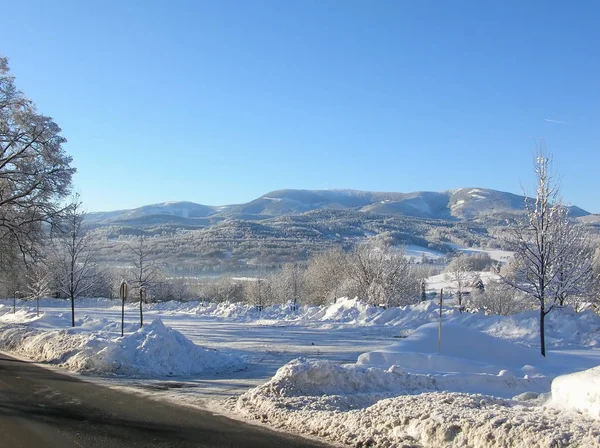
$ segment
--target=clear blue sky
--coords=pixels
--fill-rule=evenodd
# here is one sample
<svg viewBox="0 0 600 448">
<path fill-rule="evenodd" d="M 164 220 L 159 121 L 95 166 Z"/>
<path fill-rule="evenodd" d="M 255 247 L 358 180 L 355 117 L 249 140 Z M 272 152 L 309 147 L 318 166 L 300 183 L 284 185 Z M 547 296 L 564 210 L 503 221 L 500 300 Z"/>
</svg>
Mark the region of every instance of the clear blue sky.
<svg viewBox="0 0 600 448">
<path fill-rule="evenodd" d="M 61 126 L 77 170 L 76 185 L 90 211 L 128 208 L 171 200 L 186 200 L 213 205 L 245 202 L 277 188 L 347 188 L 386 191 L 440 190 L 475 185 L 520 193 L 520 183 L 532 186 L 531 162 L 535 139 L 545 138 L 562 178 L 564 200 L 600 213 L 599 177 L 600 147 L 600 1 L 329 1 L 325 0 L 219 1 L 88 1 L 0 1 L 2 20 L 0 53 L 8 57 L 19 87 Z"/>
</svg>

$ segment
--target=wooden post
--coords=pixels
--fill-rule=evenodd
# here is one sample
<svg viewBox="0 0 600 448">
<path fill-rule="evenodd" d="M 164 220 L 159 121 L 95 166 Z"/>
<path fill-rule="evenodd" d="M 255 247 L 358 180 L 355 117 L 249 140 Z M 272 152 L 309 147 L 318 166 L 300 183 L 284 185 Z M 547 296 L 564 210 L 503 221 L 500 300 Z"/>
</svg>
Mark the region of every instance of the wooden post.
<svg viewBox="0 0 600 448">
<path fill-rule="evenodd" d="M 442 313 L 443 293 L 443 287 L 440 291 L 439 312 L 439 320 L 438 341 L 438 353 L 441 353 L 441 346 L 442 326 Z"/>
<path fill-rule="evenodd" d="M 120 296 L 122 300 L 122 308 L 121 337 L 125 336 L 124 335 L 124 312 L 125 302 L 127 297 L 128 291 L 128 286 L 126 281 L 122 280 L 120 287 Z"/>
</svg>

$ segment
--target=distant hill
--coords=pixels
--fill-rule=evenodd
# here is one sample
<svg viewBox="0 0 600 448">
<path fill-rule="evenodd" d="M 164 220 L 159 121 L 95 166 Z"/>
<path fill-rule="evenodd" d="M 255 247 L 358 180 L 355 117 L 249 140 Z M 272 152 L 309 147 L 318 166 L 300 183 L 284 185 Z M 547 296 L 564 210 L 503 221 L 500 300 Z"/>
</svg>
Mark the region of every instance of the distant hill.
<svg viewBox="0 0 600 448">
<path fill-rule="evenodd" d="M 276 190 L 242 205 L 210 206 L 187 202 L 172 202 L 150 205 L 134 209 L 89 214 L 87 218 L 98 246 L 100 262 L 120 267 L 131 264 L 131 254 L 126 245 L 140 234 L 147 236 L 149 247 L 169 272 L 175 275 L 213 275 L 225 273 L 255 273 L 278 268 L 282 263 L 306 260 L 311 255 L 332 248 L 349 249 L 368 238 L 375 238 L 390 244 L 410 246 L 444 254 L 452 251 L 454 246 L 489 248 L 503 248 L 502 233 L 507 223 L 523 214 L 525 197 L 484 188 L 464 188 L 450 191 L 401 193 L 346 190 Z M 576 207 L 571 207 L 572 215 L 589 224 L 600 222 L 600 218 Z M 600 232 L 600 226 L 591 224 L 590 229 Z"/>
<path fill-rule="evenodd" d="M 184 223 L 209 217 L 223 211 L 225 207 L 213 207 L 185 201 L 178 202 L 169 202 L 144 206 L 134 209 L 121 210 L 104 212 L 91 212 L 85 218 L 91 223 L 100 225 L 127 222 L 132 225 L 136 222 L 142 225 L 147 222 L 150 223 L 165 222 Z"/>
<path fill-rule="evenodd" d="M 145 206 L 134 209 L 91 213 L 87 216 L 88 222 L 96 226 L 115 224 L 125 224 L 133 226 L 168 224 L 203 227 L 228 219 L 259 220 L 292 215 L 298 215 L 315 210 L 348 210 L 373 214 L 433 219 L 456 220 L 500 219 L 523 213 L 525 197 L 510 193 L 481 188 L 462 188 L 460 189 L 437 192 L 422 191 L 409 193 L 360 191 L 356 190 L 307 190 L 287 189 L 273 191 L 245 204 L 218 206 L 210 206 L 187 202 L 170 202 Z M 574 206 L 569 208 L 572 216 L 578 218 L 591 215 L 586 211 Z"/>
</svg>

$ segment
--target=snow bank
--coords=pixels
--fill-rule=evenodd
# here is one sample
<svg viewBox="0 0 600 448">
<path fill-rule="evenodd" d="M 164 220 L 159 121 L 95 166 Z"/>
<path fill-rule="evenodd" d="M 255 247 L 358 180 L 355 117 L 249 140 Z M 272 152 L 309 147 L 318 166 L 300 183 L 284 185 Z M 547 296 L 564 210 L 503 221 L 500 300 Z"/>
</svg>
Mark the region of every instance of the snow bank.
<svg viewBox="0 0 600 448">
<path fill-rule="evenodd" d="M 393 447 L 399 446 L 442 447 L 543 447 L 556 446 L 587 447 L 600 446 L 600 424 L 592 421 L 583 422 L 574 415 L 564 415 L 557 409 L 540 405 L 540 399 L 530 400 L 538 394 L 522 394 L 523 400 L 518 401 L 475 394 L 440 392 L 424 392 L 424 389 L 435 389 L 437 378 L 409 374 L 395 367 L 386 370 L 356 366 L 341 366 L 326 362 L 311 362 L 297 360 L 281 368 L 271 381 L 240 396 L 235 404 L 235 411 L 246 418 L 257 420 L 275 427 L 312 435 L 354 446 Z"/>
<path fill-rule="evenodd" d="M 362 354 L 358 359 L 357 364 L 368 366 L 389 367 L 394 365 L 420 372 L 496 373 L 504 369 L 517 369 L 531 374 L 533 370 L 531 364 L 542 364 L 545 360 L 536 350 L 518 345 L 509 341 L 503 340 L 469 328 L 454 324 L 443 324 L 442 329 L 442 336 L 441 353 L 438 353 L 438 323 L 430 323 L 421 326 L 408 337 L 384 349 Z"/>
<path fill-rule="evenodd" d="M 21 324 L 40 329 L 52 329 L 70 327 L 72 318 L 70 312 L 47 312 L 41 311 L 38 316 L 34 309 L 19 309 L 14 313 L 10 312 L 0 316 L 0 323 L 7 324 Z M 121 323 L 103 317 L 97 318 L 87 315 L 80 316 L 76 315 L 75 323 L 77 327 L 71 329 L 72 332 L 83 330 L 109 331 L 121 334 Z M 136 331 L 139 327 L 138 323 L 126 322 L 124 328 L 125 332 L 129 332 Z"/>
<path fill-rule="evenodd" d="M 359 326 L 366 327 L 383 327 L 397 330 L 400 335 L 408 335 L 421 325 L 439 320 L 439 308 L 436 301 L 427 301 L 403 307 L 385 309 L 367 304 L 359 299 L 339 298 L 336 303 L 325 306 L 301 306 L 295 311 L 287 305 L 267 306 L 260 312 L 252 305 L 231 302 L 215 303 L 197 301 L 183 302 L 175 301 L 147 304 L 144 309 L 158 312 L 162 315 L 189 315 L 226 320 L 230 322 L 251 322 L 261 325 L 285 324 L 290 325 L 310 325 L 314 327 L 330 328 Z M 539 312 L 530 311 L 510 316 L 486 315 L 482 312 L 476 313 L 461 313 L 452 303 L 446 303 L 442 310 L 444 323 L 457 324 L 487 333 L 494 336 L 526 343 L 532 346 L 539 346 Z M 591 347 L 600 347 L 600 317 L 589 310 L 577 314 L 569 307 L 553 310 L 546 318 L 546 339 L 548 347 L 586 346 Z M 0 302 L 0 322 L 33 323 L 44 324 L 43 320 L 38 321 L 34 317 L 33 301 L 18 301 L 18 308 L 25 306 L 25 311 L 17 311 L 16 318 L 12 313 L 12 300 Z M 77 318 L 82 310 L 100 308 L 120 308 L 120 300 L 96 299 L 83 299 L 77 302 Z M 66 310 L 54 317 L 69 321 L 68 301 L 55 299 L 41 299 L 41 313 L 47 308 Z M 51 319 L 48 315 L 42 319 Z M 53 322 L 47 322 L 49 328 Z M 63 325 L 56 321 L 57 326 Z M 26 315 L 27 319 L 20 317 Z"/>
<path fill-rule="evenodd" d="M 583 371 L 557 377 L 552 383 L 552 401 L 556 406 L 574 409 L 580 411 L 586 412 L 595 418 L 600 419 L 600 366 Z"/>
<path fill-rule="evenodd" d="M 549 347 L 563 347 L 573 345 L 579 346 L 600 347 L 600 316 L 589 310 L 577 313 L 569 307 L 555 309 L 547 315 L 545 320 L 546 342 Z M 539 344 L 539 311 L 529 311 L 509 316 L 489 316 L 489 320 L 483 320 L 480 325 L 485 325 L 486 331 L 490 334 L 509 339 L 519 340 L 534 345 Z"/>
<path fill-rule="evenodd" d="M 311 306 L 302 306 L 294 312 L 288 305 L 277 305 L 266 307 L 260 312 L 252 305 L 236 303 L 168 302 L 147 305 L 149 309 L 155 310 L 167 315 L 190 314 L 238 322 L 252 322 L 262 325 L 284 324 L 289 325 L 308 325 L 325 328 L 348 327 L 354 326 L 396 328 L 401 335 L 408 335 L 417 328 L 424 324 L 437 321 L 439 317 L 439 307 L 436 301 L 425 301 L 414 305 L 385 309 L 367 304 L 359 299 L 340 298 L 333 304 L 321 307 Z M 532 346 L 537 346 L 539 338 L 539 312 L 530 311 L 510 316 L 486 315 L 482 312 L 474 313 L 462 313 L 454 306 L 444 305 L 442 311 L 444 323 L 456 324 L 484 332 L 498 337 L 527 343 Z M 569 308 L 555 310 L 546 317 L 546 340 L 549 347 L 581 346 L 600 347 L 600 316 L 588 310 L 577 314 Z"/>
<path fill-rule="evenodd" d="M 241 359 L 233 355 L 203 348 L 194 344 L 176 330 L 165 327 L 160 318 L 131 334 L 118 338 L 112 337 L 107 331 L 81 332 L 77 330 L 43 331 L 25 326 L 13 325 L 0 329 L 0 349 L 18 353 L 34 360 L 54 364 L 72 371 L 94 374 L 103 374 L 137 376 L 185 376 L 209 371 L 213 372 L 228 369 L 238 369 L 244 364 Z"/>
<path fill-rule="evenodd" d="M 295 360 L 280 368 L 270 381 L 240 396 L 235 404 L 235 411 L 246 418 L 257 419 L 276 427 L 310 434 L 355 446 L 488 447 L 539 447 L 560 446 L 583 447 L 600 446 L 600 422 L 584 420 L 572 413 L 566 415 L 554 406 L 547 406 L 546 401 L 556 366 L 545 359 L 535 350 L 456 324 L 443 325 L 442 354 L 437 353 L 438 326 L 435 322 L 420 326 L 411 336 L 383 350 L 378 350 L 360 355 L 357 364 L 340 365 L 329 361 Z M 579 408 L 593 409 L 598 415 L 600 367 L 595 372 L 588 371 L 579 392 L 588 391 L 587 395 L 576 396 L 572 391 L 579 378 L 563 381 L 566 399 L 573 400 Z M 420 310 L 428 312 L 424 304 Z"/>
<path fill-rule="evenodd" d="M 317 397 L 316 402 L 343 402 L 350 407 L 367 402 L 371 404 L 383 397 L 387 397 L 431 391 L 449 391 L 487 394 L 507 398 L 530 392 L 537 394 L 549 391 L 551 379 L 542 376 L 533 378 L 518 378 L 505 369 L 495 374 L 480 374 L 458 373 L 439 374 L 410 372 L 394 364 L 386 369 L 355 364 L 340 365 L 331 361 L 296 359 L 281 367 L 270 381 L 248 393 L 255 395 L 283 397 Z"/>
</svg>

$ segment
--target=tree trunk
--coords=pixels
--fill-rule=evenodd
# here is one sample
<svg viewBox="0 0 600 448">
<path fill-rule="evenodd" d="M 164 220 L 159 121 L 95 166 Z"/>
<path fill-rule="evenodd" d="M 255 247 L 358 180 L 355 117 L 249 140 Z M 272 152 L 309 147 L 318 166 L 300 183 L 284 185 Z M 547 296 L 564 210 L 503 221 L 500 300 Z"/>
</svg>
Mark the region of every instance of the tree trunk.
<svg viewBox="0 0 600 448">
<path fill-rule="evenodd" d="M 72 327 L 75 327 L 75 312 L 74 301 L 74 297 L 71 297 L 71 302 L 72 320 Z"/>
<path fill-rule="evenodd" d="M 144 327 L 143 326 L 143 312 L 142 308 L 143 298 L 143 293 L 140 289 L 140 303 L 139 301 L 140 309 L 140 328 Z"/>
<path fill-rule="evenodd" d="M 542 356 L 546 357 L 545 342 L 545 317 L 546 313 L 545 313 L 543 308 L 540 308 L 540 334 L 541 352 Z"/>
<path fill-rule="evenodd" d="M 16 312 L 16 293 L 13 298 L 13 314 L 17 313 Z"/>
<path fill-rule="evenodd" d="M 36 314 L 39 318 L 39 300 L 40 300 L 38 296 L 36 299 Z"/>
</svg>

